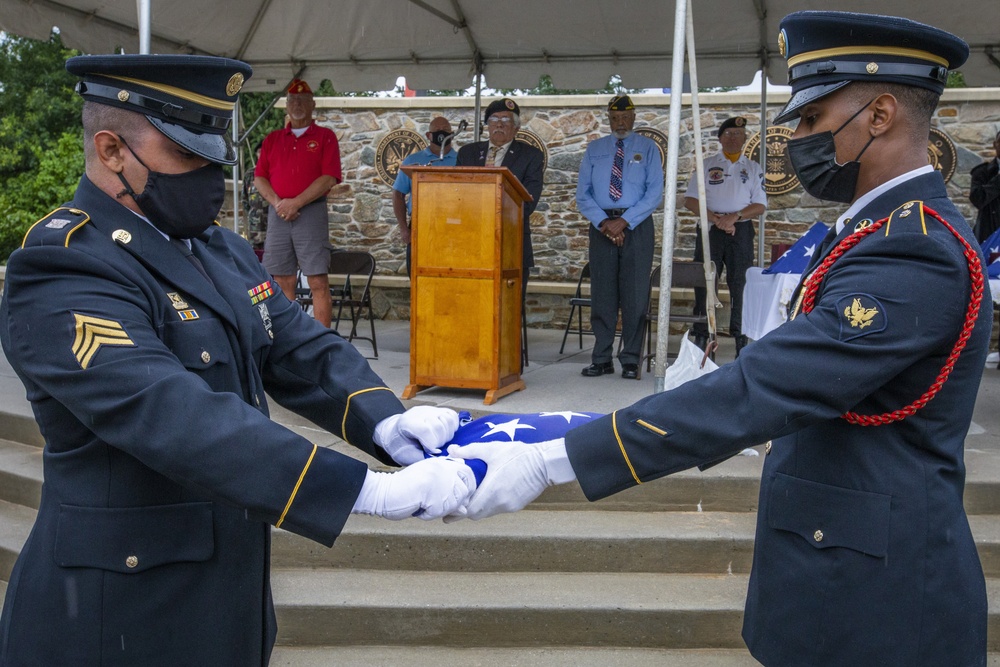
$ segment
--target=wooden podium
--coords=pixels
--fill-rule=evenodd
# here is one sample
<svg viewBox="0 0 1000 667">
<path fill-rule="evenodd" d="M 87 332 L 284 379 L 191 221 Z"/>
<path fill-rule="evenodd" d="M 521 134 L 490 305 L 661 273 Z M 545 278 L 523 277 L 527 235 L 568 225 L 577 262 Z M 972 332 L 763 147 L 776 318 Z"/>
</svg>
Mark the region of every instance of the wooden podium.
<svg viewBox="0 0 1000 667">
<path fill-rule="evenodd" d="M 412 180 L 410 383 L 401 394 L 404 399 L 412 398 L 417 392 L 434 386 L 487 389 L 484 404 L 491 405 L 502 396 L 526 388 L 520 376 L 521 364 L 522 216 L 523 202 L 532 198 L 519 181 L 505 167 L 407 167 L 402 167 Z"/>
</svg>

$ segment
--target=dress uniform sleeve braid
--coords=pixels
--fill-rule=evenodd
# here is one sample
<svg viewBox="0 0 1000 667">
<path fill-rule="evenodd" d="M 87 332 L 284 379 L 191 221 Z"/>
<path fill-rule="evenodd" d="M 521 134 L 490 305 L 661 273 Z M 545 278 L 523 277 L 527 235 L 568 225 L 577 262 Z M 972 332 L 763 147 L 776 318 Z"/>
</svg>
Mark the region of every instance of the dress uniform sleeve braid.
<svg viewBox="0 0 1000 667">
<path fill-rule="evenodd" d="M 963 254 L 968 265 L 970 277 L 970 297 L 961 331 L 946 361 L 931 386 L 916 400 L 902 408 L 877 415 L 862 415 L 850 411 L 840 416 L 852 424 L 866 426 L 876 426 L 903 420 L 925 406 L 935 397 L 949 377 L 961 353 L 965 348 L 975 326 L 981 306 L 984 284 L 981 262 L 977 251 L 945 219 L 932 209 L 921 206 L 923 213 L 937 220 L 950 231 L 963 247 Z M 802 313 L 808 313 L 813 309 L 819 287 L 832 265 L 866 236 L 876 231 L 889 221 L 887 217 L 844 238 L 810 277 L 805 286 L 802 301 Z"/>
<path fill-rule="evenodd" d="M 641 485 L 643 483 L 637 474 L 625 448 L 620 434 L 618 429 L 617 420 L 617 410 L 611 414 L 612 420 L 612 425 L 619 448 L 633 478 L 637 484 Z"/>
<path fill-rule="evenodd" d="M 313 443 L 313 447 L 299 477 L 290 495 L 287 503 L 282 512 L 281 516 L 275 524 L 276 529 L 281 527 L 292 505 L 300 487 L 315 457 L 317 449 L 317 445 Z"/>
<path fill-rule="evenodd" d="M 341 437 L 346 442 L 350 442 L 347 436 L 347 422 L 350 411 L 351 401 L 356 396 L 373 391 L 392 391 L 387 387 L 382 386 L 380 387 L 372 387 L 360 390 L 353 393 L 348 396 L 345 405 L 341 428 Z"/>
</svg>

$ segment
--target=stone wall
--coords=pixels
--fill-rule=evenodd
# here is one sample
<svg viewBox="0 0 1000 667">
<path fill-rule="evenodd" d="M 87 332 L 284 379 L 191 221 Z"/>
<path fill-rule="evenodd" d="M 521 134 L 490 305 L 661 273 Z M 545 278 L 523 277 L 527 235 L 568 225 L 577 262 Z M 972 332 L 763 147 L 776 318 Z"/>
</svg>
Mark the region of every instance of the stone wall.
<svg viewBox="0 0 1000 667">
<path fill-rule="evenodd" d="M 455 125 L 464 118 L 471 128 L 458 138 L 459 144 L 473 141 L 473 98 L 317 98 L 317 122 L 334 130 L 340 141 L 344 181 L 329 198 L 332 243 L 337 247 L 370 251 L 377 258 L 379 274 L 405 276 L 404 248 L 396 233 L 389 186 L 379 177 L 376 167 L 376 147 L 388 132 L 406 127 L 423 135 L 431 118 L 443 114 Z M 586 96 L 519 97 L 523 127 L 537 135 L 547 147 L 548 161 L 541 201 L 531 218 L 536 264 L 531 280 L 576 283 L 580 268 L 587 260 L 587 222 L 577 211 L 574 198 L 579 165 L 588 142 L 608 133 L 605 97 Z M 992 138 L 1000 124 L 1000 89 L 957 89 L 947 91 L 936 113 L 933 125 L 947 134 L 957 149 L 957 165 L 948 191 L 967 218 L 974 221 L 975 210 L 968 202 L 969 170 L 990 155 Z M 815 220 L 834 221 L 846 207 L 823 203 L 808 195 L 799 186 L 787 194 L 771 197 L 766 215 L 765 246 L 794 242 Z M 703 146 L 709 154 L 720 150 L 715 131 L 723 119 L 732 115 L 746 116 L 750 135 L 759 130 L 760 102 L 756 94 L 713 93 L 699 95 Z M 533 293 L 529 287 L 529 323 L 562 327 L 565 321 L 565 295 Z M 695 163 L 692 113 L 689 96 L 685 95 L 681 121 L 678 191 L 682 194 Z M 636 95 L 637 112 L 636 129 L 647 126 L 668 134 L 669 96 Z M 696 219 L 680 207 L 674 256 L 680 260 L 692 257 Z M 408 292 L 405 288 L 380 295 L 380 316 L 408 317 Z M 770 98 L 767 113 L 771 118 L 787 100 L 786 94 Z M 657 230 L 657 258 L 663 221 L 663 207 L 654 214 Z M 766 249 L 765 265 L 771 256 Z M 870 150 L 878 150 L 877 141 Z"/>
</svg>

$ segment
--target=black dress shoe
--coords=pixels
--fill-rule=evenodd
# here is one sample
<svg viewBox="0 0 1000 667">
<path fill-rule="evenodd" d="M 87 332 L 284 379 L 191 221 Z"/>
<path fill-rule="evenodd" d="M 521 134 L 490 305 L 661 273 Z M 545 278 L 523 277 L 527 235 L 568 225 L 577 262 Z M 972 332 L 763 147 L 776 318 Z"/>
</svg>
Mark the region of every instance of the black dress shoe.
<svg viewBox="0 0 1000 667">
<path fill-rule="evenodd" d="M 638 379 L 638 364 L 623 364 L 621 377 L 624 379 Z"/>
<path fill-rule="evenodd" d="M 586 377 L 597 377 L 606 374 L 612 374 L 614 371 L 614 367 L 613 362 L 606 362 L 604 363 L 594 363 L 582 369 L 581 374 Z"/>
</svg>

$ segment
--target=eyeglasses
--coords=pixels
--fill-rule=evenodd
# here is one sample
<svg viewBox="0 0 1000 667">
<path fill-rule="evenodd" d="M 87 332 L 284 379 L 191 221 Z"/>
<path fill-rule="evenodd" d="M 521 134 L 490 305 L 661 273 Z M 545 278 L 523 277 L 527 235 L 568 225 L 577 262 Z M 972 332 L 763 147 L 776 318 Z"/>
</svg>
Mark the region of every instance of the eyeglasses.
<svg viewBox="0 0 1000 667">
<path fill-rule="evenodd" d="M 510 118 L 495 118 L 491 117 L 486 123 L 491 126 L 506 125 L 512 125 L 514 121 Z"/>
</svg>

